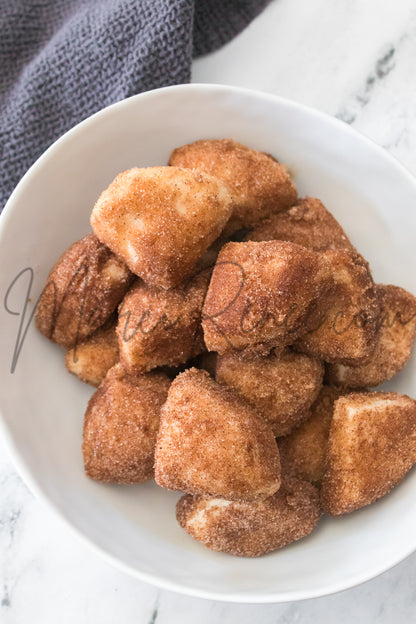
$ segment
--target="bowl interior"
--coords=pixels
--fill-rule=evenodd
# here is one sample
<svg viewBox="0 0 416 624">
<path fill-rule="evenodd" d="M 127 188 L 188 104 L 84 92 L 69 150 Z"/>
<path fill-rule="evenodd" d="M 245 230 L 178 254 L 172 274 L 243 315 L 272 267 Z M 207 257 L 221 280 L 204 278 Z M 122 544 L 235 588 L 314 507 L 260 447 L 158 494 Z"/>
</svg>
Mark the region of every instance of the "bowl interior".
<svg viewBox="0 0 416 624">
<path fill-rule="evenodd" d="M 175 521 L 176 494 L 162 490 L 153 483 L 136 486 L 116 486 L 95 484 L 84 476 L 81 452 L 82 423 L 86 404 L 93 390 L 66 373 L 62 351 L 36 332 L 30 316 L 52 264 L 69 244 L 89 231 L 89 215 L 96 198 L 117 173 L 130 167 L 165 164 L 173 147 L 201 138 L 230 137 L 273 155 L 288 165 L 301 195 L 318 196 L 337 217 L 356 246 L 370 262 L 376 282 L 399 284 L 416 294 L 416 246 L 412 237 L 416 229 L 416 183 L 394 159 L 345 125 L 313 111 L 273 97 L 242 90 L 204 85 L 190 85 L 165 89 L 134 97 L 109 108 L 76 127 L 49 149 L 29 171 L 10 200 L 0 222 L 1 309 L 0 362 L 2 427 L 25 478 L 74 528 L 107 557 L 142 578 L 180 592 L 228 600 L 268 602 L 317 596 L 349 587 L 390 567 L 416 548 L 416 476 L 413 472 L 387 497 L 368 508 L 336 521 L 325 517 L 311 537 L 257 560 L 243 559 L 210 552 L 183 532 Z M 412 395 L 416 371 L 416 357 L 387 387 Z M 15 351 L 21 349 L 13 375 L 10 370 Z"/>
</svg>

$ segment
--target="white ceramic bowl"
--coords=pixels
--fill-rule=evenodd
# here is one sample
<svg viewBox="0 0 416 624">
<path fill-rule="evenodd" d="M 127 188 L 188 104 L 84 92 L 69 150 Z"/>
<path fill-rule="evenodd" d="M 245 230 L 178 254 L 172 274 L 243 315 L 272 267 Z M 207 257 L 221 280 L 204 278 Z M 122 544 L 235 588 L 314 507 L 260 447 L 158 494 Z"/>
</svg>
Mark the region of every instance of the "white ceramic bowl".
<svg viewBox="0 0 416 624">
<path fill-rule="evenodd" d="M 0 221 L 0 289 L 2 302 L 9 287 L 8 298 L 1 307 L 0 364 L 2 429 L 24 479 L 72 528 L 109 561 L 144 580 L 172 590 L 203 597 L 240 602 L 276 602 L 320 596 L 351 587 L 393 566 L 416 548 L 416 474 L 410 474 L 399 487 L 377 504 L 338 520 L 324 518 L 310 537 L 265 557 L 249 560 L 211 552 L 188 536 L 175 522 L 176 494 L 162 490 L 153 483 L 136 486 L 100 485 L 84 477 L 81 448 L 83 414 L 92 389 L 66 373 L 62 351 L 36 332 L 31 321 L 13 375 L 10 369 L 21 322 L 21 339 L 51 266 L 65 248 L 89 231 L 89 214 L 96 198 L 117 173 L 130 167 L 165 164 L 172 148 L 200 138 L 232 137 L 250 146 L 274 154 L 289 166 L 300 193 L 319 197 L 338 218 L 355 245 L 369 259 L 377 282 L 394 283 L 416 292 L 416 182 L 391 156 L 344 124 L 315 111 L 272 96 L 233 88 L 205 85 L 187 85 L 154 91 L 120 102 L 87 119 L 56 142 L 27 173 L 11 197 Z M 416 358 L 388 386 L 412 395 L 416 375 Z M 25 319 L 22 323 L 22 313 L 31 275 L 27 267 L 35 272 Z"/>
</svg>

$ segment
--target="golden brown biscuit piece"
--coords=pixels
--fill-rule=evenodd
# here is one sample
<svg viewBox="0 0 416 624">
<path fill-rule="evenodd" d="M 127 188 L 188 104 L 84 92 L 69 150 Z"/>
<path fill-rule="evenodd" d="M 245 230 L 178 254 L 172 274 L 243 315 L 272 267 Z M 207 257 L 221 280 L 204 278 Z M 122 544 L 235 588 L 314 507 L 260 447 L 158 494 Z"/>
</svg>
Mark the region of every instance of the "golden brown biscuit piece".
<svg viewBox="0 0 416 624">
<path fill-rule="evenodd" d="M 201 311 L 209 280 L 209 275 L 201 273 L 182 286 L 165 291 L 147 285 L 139 280 L 127 294 L 120 306 L 117 330 L 121 362 L 126 371 L 139 374 L 160 366 L 178 366 L 205 350 L 201 326 Z"/>
<path fill-rule="evenodd" d="M 415 337 L 416 317 L 416 298 L 404 289 L 390 285 L 377 285 L 376 289 L 380 304 L 379 329 L 376 347 L 371 356 L 362 364 L 354 367 L 341 364 L 332 364 L 327 366 L 327 375 L 329 383 L 350 388 L 374 387 L 390 379 L 396 374 L 403 369 L 410 357 Z"/>
<path fill-rule="evenodd" d="M 296 343 L 295 347 L 300 351 L 328 362 L 333 362 L 349 364 L 359 364 L 369 357 L 375 348 L 377 338 L 379 310 L 379 303 L 374 284 L 367 262 L 360 255 L 344 250 L 329 250 L 322 255 L 331 263 L 336 290 L 330 297 L 330 306 L 325 319 L 318 324 L 314 330 L 301 337 Z"/>
<path fill-rule="evenodd" d="M 296 205 L 283 212 L 273 215 L 262 222 L 246 236 L 244 240 L 253 241 L 283 240 L 295 243 L 315 251 L 323 251 L 331 249 L 346 249 L 352 251 L 356 251 L 339 223 L 325 207 L 319 199 L 308 197 L 298 201 Z"/>
<path fill-rule="evenodd" d="M 107 321 L 126 292 L 132 280 L 132 276 L 126 265 L 98 240 L 94 234 L 89 234 L 69 247 L 55 264 L 50 272 L 36 310 L 36 325 L 39 331 L 51 340 L 68 349 L 81 342 Z"/>
<path fill-rule="evenodd" d="M 310 407 L 317 397 L 322 385 L 324 370 L 323 364 L 314 358 L 293 352 L 288 349 L 279 355 L 272 354 L 265 358 L 258 356 L 245 357 L 233 351 L 218 357 L 216 373 L 216 380 L 227 385 L 232 388 L 261 414 L 271 426 L 275 436 L 283 436 L 289 434 L 292 429 L 308 417 Z"/>
<path fill-rule="evenodd" d="M 287 436 L 279 440 L 279 447 L 283 474 L 289 474 L 316 484 L 322 480 L 325 468 L 329 432 L 333 414 L 335 401 L 340 397 L 341 391 L 333 387 L 323 386 L 319 395 L 311 410 L 311 414 L 309 418 Z"/>
<path fill-rule="evenodd" d="M 156 483 L 165 488 L 195 494 L 223 497 L 230 500 L 245 501 L 261 500 L 275 493 L 280 485 L 280 465 L 278 449 L 271 429 L 261 416 L 232 391 L 214 381 L 207 372 L 193 368 L 179 375 L 172 384 L 161 414 L 161 424 L 156 446 L 155 467 Z"/>
<path fill-rule="evenodd" d="M 234 203 L 234 210 L 226 229 L 229 232 L 253 225 L 270 215 L 281 211 L 294 204 L 297 198 L 297 191 L 284 165 L 268 154 L 251 149 L 230 139 L 220 140 L 201 140 L 178 148 L 173 151 L 169 160 L 169 165 L 201 170 L 217 177 L 228 184 Z"/>
<path fill-rule="evenodd" d="M 103 381 L 109 369 L 113 367 L 119 360 L 119 353 L 118 344 L 114 322 L 111 326 L 100 328 L 80 344 L 68 351 L 65 358 L 67 370 L 78 377 L 82 381 L 96 387 Z"/>
<path fill-rule="evenodd" d="M 232 502 L 224 499 L 185 495 L 177 503 L 176 511 L 178 523 L 194 538 L 212 550 L 239 556 L 256 557 L 283 547 L 310 534 L 318 522 L 321 515 L 318 490 L 310 483 L 286 476 L 277 493 L 263 501 L 248 503 Z"/>
<path fill-rule="evenodd" d="M 231 198 L 225 184 L 216 178 L 202 172 L 174 167 L 151 167 L 143 169 L 134 168 L 119 174 L 112 183 L 101 195 L 95 205 L 91 215 L 91 225 L 98 238 L 123 259 L 132 271 L 150 285 L 167 289 L 177 286 L 190 275 L 200 257 L 220 234 L 229 218 L 232 208 Z"/>
<path fill-rule="evenodd" d="M 394 393 L 373 392 L 375 393 L 352 393 L 340 398 L 336 402 L 329 437 L 327 464 L 323 478 L 321 491 L 324 510 L 331 515 L 336 516 L 351 512 L 373 502 L 386 494 L 401 481 L 416 461 L 416 402 L 407 396 Z"/>
<path fill-rule="evenodd" d="M 229 243 L 222 248 L 212 275 L 202 314 L 205 343 L 209 351 L 216 351 L 221 354 L 233 349 L 268 354 L 274 346 L 282 349 L 308 330 L 310 315 L 323 314 L 326 310 L 326 296 L 333 288 L 333 278 L 330 265 L 327 259 L 319 254 L 292 243 L 277 241 L 260 242 Z"/>
<path fill-rule="evenodd" d="M 85 416 L 82 448 L 84 459 L 85 473 L 92 479 L 105 482 L 120 483 L 140 483 L 152 479 L 154 475 L 154 452 L 160 417 L 160 410 L 167 396 L 170 381 L 163 373 L 151 373 L 140 376 L 127 375 L 118 363 L 108 373 L 104 381 L 90 399 Z"/>
</svg>

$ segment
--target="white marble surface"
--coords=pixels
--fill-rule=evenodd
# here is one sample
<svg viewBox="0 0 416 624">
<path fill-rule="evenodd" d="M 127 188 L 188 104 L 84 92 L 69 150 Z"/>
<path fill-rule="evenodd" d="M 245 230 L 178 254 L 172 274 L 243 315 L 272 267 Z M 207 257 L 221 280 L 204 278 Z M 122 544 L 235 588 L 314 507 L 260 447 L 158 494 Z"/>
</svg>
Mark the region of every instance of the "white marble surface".
<svg viewBox="0 0 416 624">
<path fill-rule="evenodd" d="M 5 448 L 0 440 L 0 624 L 53 624 L 98 622 L 104 624 L 115 622 L 142 624 L 186 624 L 222 622 L 244 624 L 255 620 L 265 624 L 291 622 L 378 622 L 382 624 L 414 621 L 416 617 L 416 554 L 385 574 L 359 587 L 330 597 L 280 605 L 237 605 L 188 598 L 160 590 L 135 580 L 112 568 L 82 544 L 28 490 L 16 473 Z M 231 84 L 267 91 L 310 105 L 346 121 L 387 149 L 416 174 L 416 98 L 415 75 L 416 43 L 416 5 L 412 0 L 275 0 L 263 14 L 243 33 L 220 51 L 194 63 L 193 81 Z"/>
</svg>

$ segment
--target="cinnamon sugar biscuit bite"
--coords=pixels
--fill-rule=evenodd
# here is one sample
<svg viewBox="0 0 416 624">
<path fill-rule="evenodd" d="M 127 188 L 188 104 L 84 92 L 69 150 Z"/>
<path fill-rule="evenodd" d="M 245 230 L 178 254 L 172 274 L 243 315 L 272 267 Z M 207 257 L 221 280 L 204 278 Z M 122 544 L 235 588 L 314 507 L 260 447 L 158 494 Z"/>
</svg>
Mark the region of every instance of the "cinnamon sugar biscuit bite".
<svg viewBox="0 0 416 624">
<path fill-rule="evenodd" d="M 283 547 L 310 534 L 318 522 L 321 515 L 318 490 L 308 482 L 286 477 L 277 493 L 262 501 L 251 503 L 232 502 L 224 499 L 185 495 L 177 502 L 176 513 L 178 522 L 191 536 L 212 550 L 239 556 L 256 557 Z"/>
<path fill-rule="evenodd" d="M 259 224 L 250 233 L 246 235 L 245 240 L 252 241 L 283 240 L 293 242 L 315 251 L 324 251 L 330 249 L 346 249 L 352 251 L 356 251 L 339 223 L 325 207 L 319 199 L 307 197 L 298 201 L 296 205 L 283 212 L 274 214 Z"/>
<path fill-rule="evenodd" d="M 216 351 L 221 354 L 234 349 L 248 352 L 268 354 L 274 346 L 282 349 L 308 330 L 311 319 L 326 313 L 326 295 L 333 290 L 333 279 L 330 264 L 322 255 L 292 243 L 277 241 L 260 242 L 229 243 L 222 248 L 212 275 L 204 305 L 202 317 L 205 343 L 209 351 Z"/>
<path fill-rule="evenodd" d="M 133 373 L 142 373 L 160 366 L 178 366 L 205 350 L 200 322 L 202 307 L 209 280 L 209 274 L 205 272 L 196 276 L 184 285 L 165 291 L 147 285 L 139 280 L 127 294 L 119 308 L 119 317 L 117 329 L 121 363 L 126 370 Z"/>
<path fill-rule="evenodd" d="M 271 429 L 261 416 L 232 391 L 214 381 L 207 372 L 192 368 L 179 375 L 172 383 L 167 400 L 161 411 L 161 423 L 156 446 L 155 465 L 155 481 L 164 488 L 195 494 L 223 497 L 234 501 L 251 501 L 264 499 L 276 492 L 280 485 L 280 465 L 278 449 Z"/>
<path fill-rule="evenodd" d="M 104 379 L 109 369 L 113 367 L 119 360 L 119 356 L 118 343 L 114 323 L 109 326 L 100 328 L 81 343 L 67 352 L 65 360 L 67 370 L 77 376 L 81 381 L 97 387 Z"/>
<path fill-rule="evenodd" d="M 154 475 L 154 451 L 160 416 L 160 410 L 167 396 L 170 381 L 163 373 L 152 373 L 145 375 L 135 376 L 125 373 L 120 364 L 116 364 L 108 373 L 105 379 L 91 398 L 85 415 L 82 447 L 86 474 L 91 478 L 100 481 L 116 483 L 139 483 L 152 479 Z"/>
<path fill-rule="evenodd" d="M 333 414 L 335 401 L 341 396 L 341 391 L 333 387 L 323 386 L 319 395 L 312 407 L 310 417 L 287 436 L 279 440 L 279 448 L 283 474 L 289 474 L 316 484 L 322 480 L 325 468 L 329 431 Z"/>
<path fill-rule="evenodd" d="M 416 402 L 407 396 L 396 393 L 373 392 L 375 393 L 352 393 L 340 398 L 336 402 L 330 430 L 326 470 L 323 479 L 321 492 L 324 510 L 331 515 L 336 516 L 351 512 L 375 501 L 386 494 L 401 481 L 416 461 Z"/>
<path fill-rule="evenodd" d="M 325 318 L 314 330 L 301 337 L 294 346 L 300 351 L 328 362 L 334 362 L 346 364 L 357 365 L 369 358 L 376 347 L 379 313 L 379 303 L 373 280 L 367 262 L 358 254 L 344 250 L 329 250 L 322 255 L 330 262 L 336 287 L 334 293 L 329 297 L 330 305 Z"/>
<path fill-rule="evenodd" d="M 69 247 L 55 264 L 50 272 L 38 304 L 35 317 L 38 330 L 47 337 L 67 349 L 82 341 L 107 321 L 126 292 L 133 277 L 124 262 L 116 256 L 98 240 L 94 234 L 89 234 Z"/>
<path fill-rule="evenodd" d="M 218 357 L 216 373 L 216 380 L 231 387 L 262 415 L 272 428 L 275 436 L 284 436 L 308 417 L 310 407 L 317 397 L 322 385 L 324 367 L 322 363 L 314 358 L 293 352 L 287 349 L 280 355 L 272 354 L 265 358 L 258 356 L 244 357 L 233 351 Z"/>
<path fill-rule="evenodd" d="M 404 368 L 410 356 L 415 337 L 416 317 L 416 298 L 404 289 L 391 285 L 377 285 L 376 290 L 380 301 L 379 331 L 375 350 L 363 364 L 356 366 L 350 366 L 342 364 L 332 364 L 327 366 L 327 375 L 329 383 L 350 388 L 372 387 L 384 383 Z"/>
<path fill-rule="evenodd" d="M 229 218 L 232 208 L 231 198 L 225 184 L 219 180 L 203 172 L 175 167 L 150 167 L 142 169 L 134 168 L 119 174 L 98 199 L 91 214 L 91 225 L 98 238 L 123 259 L 132 271 L 149 285 L 168 289 L 176 286 L 190 276 L 198 260 L 219 235 Z"/>
<path fill-rule="evenodd" d="M 251 149 L 230 139 L 220 140 L 200 140 L 173 150 L 169 160 L 170 165 L 200 170 L 215 176 L 227 183 L 233 199 L 234 207 L 232 216 L 226 228 L 229 232 L 254 225 L 269 215 L 282 211 L 295 203 L 297 198 L 297 191 L 284 165 L 268 154 Z"/>
</svg>

